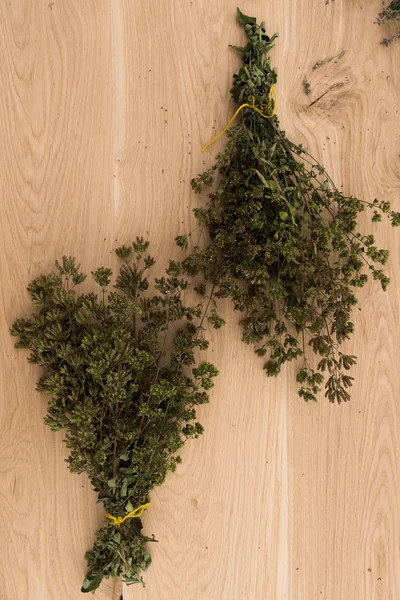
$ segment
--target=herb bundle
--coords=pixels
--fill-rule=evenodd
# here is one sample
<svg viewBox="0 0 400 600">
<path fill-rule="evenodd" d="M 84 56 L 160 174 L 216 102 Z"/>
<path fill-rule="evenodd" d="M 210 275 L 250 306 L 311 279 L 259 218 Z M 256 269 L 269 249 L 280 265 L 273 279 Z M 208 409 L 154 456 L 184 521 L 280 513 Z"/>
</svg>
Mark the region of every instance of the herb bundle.
<svg viewBox="0 0 400 600">
<path fill-rule="evenodd" d="M 243 109 L 241 121 L 227 132 L 228 140 L 213 166 L 191 181 L 195 193 L 211 188 L 206 206 L 194 210 L 200 230 L 208 232 L 209 244 L 202 247 L 196 244 L 182 263 L 185 273 L 203 280 L 199 288 L 204 293 L 206 282 L 211 283 L 213 298 L 230 298 L 236 310 L 242 312 L 243 342 L 256 345 L 255 353 L 264 358 L 267 376 L 276 376 L 286 362 L 302 357 L 302 365 L 297 375 L 300 396 L 307 400 L 316 400 L 325 371 L 328 375 L 325 394 L 331 402 L 348 401 L 352 378 L 347 373 L 357 358 L 341 351 L 341 344 L 354 332 L 350 314 L 357 303 L 356 289 L 364 286 L 369 278 L 365 270 L 386 289 L 389 280 L 380 267 L 387 262 L 389 251 L 377 247 L 373 235 L 362 235 L 357 229 L 357 216 L 366 208 L 372 210 L 372 222 L 381 221 L 382 215 L 389 218 L 393 226 L 400 226 L 400 213 L 392 211 L 389 202 L 368 202 L 343 195 L 321 165 L 301 145 L 293 144 L 279 126 L 270 92 L 277 79 L 276 71 L 270 66 L 269 53 L 276 35 L 268 37 L 264 23 L 258 25 L 255 18 L 244 15 L 238 9 L 238 21 L 244 28 L 247 39 L 246 47 L 232 47 L 240 53 L 244 63 L 234 72 L 231 96 L 237 104 L 253 102 L 268 118 L 248 106 Z M 306 350 L 307 343 L 320 359 L 315 369 L 309 362 Z M 188 249 L 189 235 L 176 237 L 177 245 Z"/>
<path fill-rule="evenodd" d="M 379 25 L 384 25 L 390 22 L 400 21 L 400 0 L 392 0 L 388 7 L 381 12 L 378 16 L 376 23 Z M 399 32 L 390 38 L 384 38 L 381 43 L 384 45 L 388 46 L 395 41 L 400 40 L 400 32 Z"/>
<path fill-rule="evenodd" d="M 153 295 L 146 294 L 149 284 L 145 273 L 155 262 L 147 253 L 149 243 L 140 238 L 131 246 L 119 248 L 116 252 L 122 263 L 114 290 L 108 293 L 112 274 L 110 269 L 100 268 L 91 274 L 101 289 L 100 298 L 94 293 L 78 294 L 75 288 L 86 279 L 73 258 L 64 257 L 56 273 L 38 277 L 27 287 L 38 314 L 14 322 L 11 333 L 19 338 L 16 347 L 30 349 L 29 362 L 40 366 L 44 371 L 36 389 L 50 396 L 45 422 L 55 431 L 66 430 L 65 441 L 69 449 L 68 466 L 72 472 L 87 473 L 108 518 L 97 532 L 92 550 L 86 554 L 88 569 L 81 592 L 95 591 L 104 577 L 121 578 L 126 584 L 143 582 L 141 572 L 148 568 L 152 559 L 145 546 L 155 539 L 142 535 L 140 515 L 148 502 L 151 490 L 162 483 L 167 475 L 181 460 L 177 452 L 188 438 L 197 438 L 204 429 L 196 420 L 196 407 L 209 401 L 208 391 L 217 372 L 214 366 L 207 362 L 196 363 L 195 349 L 205 349 L 208 344 L 202 333 L 206 311 L 201 304 L 186 306 L 181 297 L 188 284 L 181 276 L 181 266 L 171 260 L 163 278 L 155 279 Z"/>
</svg>

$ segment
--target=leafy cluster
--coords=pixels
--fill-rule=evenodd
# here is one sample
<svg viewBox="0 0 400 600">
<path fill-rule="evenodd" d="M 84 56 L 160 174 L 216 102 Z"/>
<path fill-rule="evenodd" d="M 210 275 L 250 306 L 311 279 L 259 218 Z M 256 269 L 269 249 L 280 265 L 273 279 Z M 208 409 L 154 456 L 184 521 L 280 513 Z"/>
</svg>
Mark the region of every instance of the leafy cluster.
<svg viewBox="0 0 400 600">
<path fill-rule="evenodd" d="M 400 0 L 393 0 L 378 16 L 376 23 L 379 25 L 384 25 L 390 22 L 400 21 Z M 389 38 L 384 38 L 381 43 L 384 45 L 388 46 L 395 41 L 400 40 L 400 31 L 398 33 Z"/>
<path fill-rule="evenodd" d="M 242 313 L 243 342 L 256 345 L 256 353 L 264 358 L 267 376 L 277 375 L 286 362 L 302 357 L 303 363 L 297 377 L 300 387 L 299 394 L 306 400 L 315 399 L 323 379 L 323 373 L 327 373 L 326 395 L 331 402 L 348 401 L 352 379 L 347 372 L 355 362 L 355 357 L 341 352 L 341 344 L 354 332 L 350 314 L 357 302 L 356 289 L 365 286 L 369 273 L 385 289 L 390 281 L 381 268 L 388 260 L 388 251 L 377 246 L 373 235 L 364 235 L 357 230 L 357 217 L 365 208 L 372 209 L 372 221 L 380 221 L 385 215 L 394 227 L 400 225 L 400 213 L 392 211 L 389 202 L 367 202 L 343 195 L 320 164 L 302 146 L 292 143 L 280 128 L 277 116 L 266 118 L 250 108 L 244 108 L 240 123 L 228 130 L 228 141 L 213 166 L 191 181 L 195 193 L 211 188 L 206 206 L 194 210 L 200 229 L 208 233 L 209 241 L 205 246 L 195 245 L 182 263 L 185 273 L 210 283 L 215 298 L 230 298 L 236 310 Z M 256 19 L 238 12 L 239 22 L 243 25 L 247 39 L 246 47 L 234 47 L 241 55 L 244 63 L 234 72 L 231 94 L 236 103 L 254 102 L 265 114 L 272 114 L 271 88 L 277 81 L 277 73 L 270 65 L 269 53 L 276 35 L 271 38 L 267 35 L 264 22 L 257 26 Z M 307 362 L 306 344 L 320 357 L 316 370 Z M 182 248 L 189 248 L 189 236 L 179 236 L 176 241 Z"/>
<path fill-rule="evenodd" d="M 68 466 L 73 473 L 86 472 L 106 511 L 112 515 L 122 517 L 149 500 L 150 490 L 163 482 L 168 472 L 173 471 L 181 459 L 177 453 L 188 438 L 197 438 L 204 429 L 196 420 L 196 407 L 209 401 L 208 392 L 218 371 L 208 362 L 196 363 L 195 350 L 208 347 L 203 332 L 204 310 L 202 304 L 187 307 L 181 297 L 188 284 L 181 276 L 181 266 L 171 260 L 164 276 L 154 281 L 154 294 L 145 293 L 150 286 L 145 273 L 155 262 L 147 253 L 148 243 L 139 238 L 132 246 L 119 248 L 116 252 L 122 263 L 113 291 L 108 292 L 112 275 L 111 269 L 101 267 L 91 274 L 101 289 L 100 298 L 94 293 L 78 293 L 75 287 L 85 279 L 74 259 L 65 256 L 56 273 L 38 277 L 27 287 L 37 313 L 27 319 L 17 319 L 10 332 L 19 338 L 16 347 L 30 349 L 29 362 L 40 366 L 44 370 L 37 387 L 38 391 L 50 395 L 45 422 L 55 431 L 64 429 L 66 445 L 69 449 Z M 117 527 L 108 518 L 97 532 L 93 548 L 87 555 L 88 571 L 82 587 L 83 593 L 96 589 L 104 577 L 121 577 L 125 583 L 143 582 L 141 572 L 147 569 L 151 561 L 145 545 L 155 539 L 141 535 L 141 519 L 131 517 Z"/>
</svg>

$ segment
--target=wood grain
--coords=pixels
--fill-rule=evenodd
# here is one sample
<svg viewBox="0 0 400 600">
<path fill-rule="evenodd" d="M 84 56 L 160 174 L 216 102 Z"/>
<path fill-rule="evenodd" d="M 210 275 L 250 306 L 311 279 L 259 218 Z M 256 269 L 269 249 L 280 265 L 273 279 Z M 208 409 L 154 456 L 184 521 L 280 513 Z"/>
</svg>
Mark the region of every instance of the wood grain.
<svg viewBox="0 0 400 600">
<path fill-rule="evenodd" d="M 202 156 L 199 148 L 224 126 L 233 112 L 228 93 L 237 58 L 227 45 L 243 41 L 234 17 L 236 4 L 233 0 L 85 0 L 9 0 L 1 2 L 0 73 L 0 189 L 2 201 L 0 270 L 1 286 L 0 514 L 1 524 L 0 600 L 77 600 L 85 566 L 84 555 L 103 516 L 85 477 L 70 475 L 63 461 L 67 455 L 61 437 L 44 426 L 45 400 L 33 390 L 39 375 L 14 348 L 7 330 L 14 319 L 30 309 L 25 286 L 62 254 L 76 254 L 87 271 L 100 264 L 113 264 L 111 248 L 144 233 L 150 237 L 160 270 L 175 250 L 173 237 L 192 228 L 192 209 L 200 201 L 190 190 L 189 179 L 212 161 L 222 142 Z M 348 405 L 305 404 L 296 396 L 295 367 L 286 369 L 277 380 L 267 380 L 251 350 L 242 345 L 236 318 L 227 304 L 223 311 L 228 324 L 221 333 L 212 335 L 209 357 L 221 370 L 210 404 L 199 411 L 207 431 L 200 441 L 190 442 L 183 452 L 184 464 L 153 495 L 153 504 L 144 517 L 145 531 L 160 540 L 152 549 L 153 564 L 146 576 L 146 588 L 125 588 L 124 600 L 398 600 L 400 596 L 400 516 L 399 371 L 400 240 L 397 232 L 384 225 L 376 229 L 379 241 L 392 250 L 390 290 L 385 294 L 372 285 L 362 291 L 360 309 L 356 311 L 356 335 L 348 349 L 360 357 L 352 399 Z M 366 198 L 387 198 L 400 207 L 400 44 L 385 48 L 378 43 L 386 31 L 372 24 L 382 2 L 337 0 L 325 6 L 324 0 L 242 1 L 242 10 L 266 20 L 269 30 L 281 33 L 272 56 L 278 68 L 278 115 L 291 138 L 308 146 L 347 193 Z M 313 72 L 313 64 L 344 49 L 346 56 Z M 303 94 L 302 81 L 306 74 L 313 90 L 310 96 Z M 94 598 L 111 598 L 111 587 L 104 586 Z"/>
</svg>

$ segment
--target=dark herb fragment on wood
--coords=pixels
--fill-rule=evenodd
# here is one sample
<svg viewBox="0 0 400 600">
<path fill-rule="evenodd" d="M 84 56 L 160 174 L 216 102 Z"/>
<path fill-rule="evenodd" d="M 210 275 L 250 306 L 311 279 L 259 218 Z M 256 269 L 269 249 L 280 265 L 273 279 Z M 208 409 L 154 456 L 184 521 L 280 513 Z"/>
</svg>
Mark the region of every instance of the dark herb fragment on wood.
<svg viewBox="0 0 400 600">
<path fill-rule="evenodd" d="M 392 22 L 400 21 L 400 0 L 392 0 L 388 7 L 381 12 L 378 16 L 376 22 L 379 25 L 385 25 Z M 380 44 L 387 46 L 400 39 L 400 32 L 398 32 L 389 38 L 384 38 Z"/>
<path fill-rule="evenodd" d="M 304 77 L 303 82 L 303 88 L 304 92 L 306 95 L 310 95 L 312 92 L 311 85 L 306 78 L 307 77 Z"/>
</svg>

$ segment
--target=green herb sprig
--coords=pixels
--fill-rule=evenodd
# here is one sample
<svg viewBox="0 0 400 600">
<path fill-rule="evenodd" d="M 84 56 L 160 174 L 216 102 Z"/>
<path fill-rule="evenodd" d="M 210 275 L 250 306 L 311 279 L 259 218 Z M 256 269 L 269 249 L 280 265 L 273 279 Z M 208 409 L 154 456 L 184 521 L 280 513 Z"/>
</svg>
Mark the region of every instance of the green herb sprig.
<svg viewBox="0 0 400 600">
<path fill-rule="evenodd" d="M 318 60 L 313 66 L 313 70 L 316 70 L 321 67 L 335 60 L 336 60 L 336 62 L 342 58 L 345 55 L 346 51 L 342 51 L 336 55 L 323 59 Z"/>
<path fill-rule="evenodd" d="M 101 267 L 91 274 L 101 289 L 100 298 L 94 293 L 77 294 L 76 287 L 86 279 L 73 257 L 64 257 L 55 274 L 42 275 L 27 287 L 37 313 L 29 318 L 16 320 L 10 332 L 19 339 L 15 347 L 31 350 L 28 361 L 44 369 L 36 390 L 50 396 L 45 422 L 55 431 L 64 430 L 66 444 L 69 450 L 68 465 L 72 472 L 87 474 L 107 513 L 122 517 L 149 500 L 151 490 L 162 483 L 169 471 L 174 471 L 181 459 L 177 453 L 187 439 L 196 438 L 203 433 L 203 426 L 196 421 L 196 407 L 209 401 L 209 392 L 218 371 L 208 362 L 196 362 L 195 351 L 207 349 L 208 343 L 203 334 L 205 314 L 204 302 L 189 307 L 181 300 L 188 283 L 181 276 L 181 266 L 171 260 L 165 275 L 154 282 L 155 293 L 149 295 L 146 272 L 155 262 L 147 253 L 148 243 L 139 237 L 131 246 L 119 248 L 116 252 L 122 263 L 114 290 L 109 292 L 112 270 Z M 147 545 L 155 539 L 141 534 L 142 524 L 140 518 L 130 518 L 117 527 L 108 518 L 97 532 L 92 550 L 86 554 L 88 569 L 81 592 L 94 591 L 105 577 L 121 578 L 127 584 L 143 582 L 141 573 L 149 567 L 151 560 Z"/>
<path fill-rule="evenodd" d="M 256 345 L 255 354 L 265 358 L 264 368 L 268 376 L 277 376 L 285 363 L 301 357 L 302 365 L 297 376 L 300 396 L 306 400 L 317 400 L 324 373 L 328 374 L 325 396 L 332 402 L 348 401 L 352 379 L 347 371 L 356 363 L 356 357 L 342 352 L 341 344 L 353 334 L 352 309 L 357 303 L 356 289 L 364 287 L 368 279 L 366 271 L 386 289 L 389 281 L 381 266 L 386 264 L 390 252 L 377 246 L 373 235 L 363 235 L 357 228 L 357 216 L 366 209 L 371 209 L 373 223 L 388 217 L 394 227 L 400 225 L 400 213 L 392 211 L 389 202 L 374 200 L 370 202 L 343 195 L 323 168 L 302 145 L 294 144 L 280 128 L 277 116 L 267 120 L 249 108 L 243 110 L 241 122 L 228 131 L 228 141 L 213 166 L 191 181 L 195 193 L 211 188 L 206 205 L 194 211 L 200 230 L 209 233 L 209 243 L 201 248 L 197 243 L 182 262 L 186 275 L 202 278 L 204 291 L 206 282 L 211 283 L 214 299 L 230 297 L 236 310 L 242 313 L 243 342 Z M 271 115 L 270 88 L 277 82 L 277 74 L 270 64 L 269 53 L 277 36 L 268 37 L 264 23 L 258 25 L 255 18 L 244 15 L 238 9 L 238 20 L 245 30 L 247 45 L 235 48 L 242 57 L 242 65 L 234 72 L 231 96 L 236 103 L 248 102 L 254 97 L 256 106 Z M 307 345 L 320 359 L 315 369 L 308 361 Z M 189 248 L 189 236 L 180 236 L 175 240 L 183 248 Z"/>
</svg>

